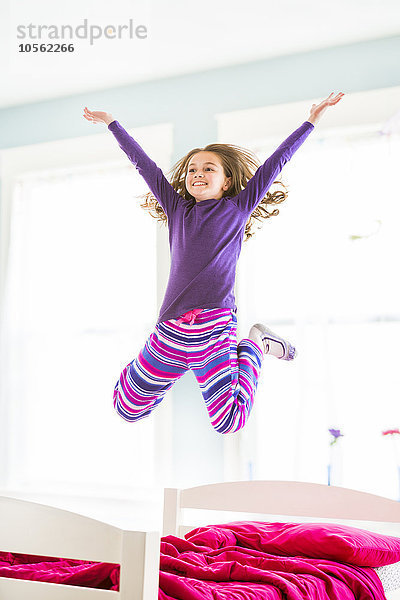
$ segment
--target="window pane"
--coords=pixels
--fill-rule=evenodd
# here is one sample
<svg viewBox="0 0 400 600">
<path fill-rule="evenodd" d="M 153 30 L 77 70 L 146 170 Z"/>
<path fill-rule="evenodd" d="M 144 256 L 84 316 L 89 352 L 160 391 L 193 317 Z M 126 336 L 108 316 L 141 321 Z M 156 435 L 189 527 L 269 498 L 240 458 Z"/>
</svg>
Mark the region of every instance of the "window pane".
<svg viewBox="0 0 400 600">
<path fill-rule="evenodd" d="M 339 428 L 346 434 L 340 441 L 342 452 L 342 485 L 398 498 L 397 467 L 390 441 L 381 435 L 382 430 L 399 426 L 398 393 L 399 386 L 397 337 L 400 320 L 400 298 L 396 262 L 400 249 L 398 233 L 400 179 L 398 167 L 400 159 L 400 136 L 385 137 L 376 132 L 358 139 L 339 132 L 327 138 L 310 137 L 284 168 L 281 178 L 289 187 L 289 197 L 280 208 L 280 215 L 267 220 L 251 241 L 244 243 L 238 269 L 238 305 L 247 321 L 242 324 L 242 337 L 246 337 L 250 325 L 261 321 L 296 344 L 299 354 L 292 364 L 266 357 L 260 379 L 254 413 L 247 433 L 247 459 L 258 478 L 311 480 L 326 483 L 329 458 L 329 427 Z M 256 151 L 263 160 L 279 145 L 278 141 Z"/>
<path fill-rule="evenodd" d="M 20 182 L 14 200 L 4 334 L 5 360 L 3 390 L 8 402 L 10 430 L 12 434 L 9 485 L 50 484 L 135 486 L 154 484 L 154 437 L 153 422 L 146 419 L 134 425 L 123 421 L 115 412 L 112 405 L 113 389 L 121 371 L 138 353 L 150 332 L 156 318 L 156 222 L 140 205 L 135 195 L 145 191 L 132 167 L 47 178 L 26 178 Z"/>
</svg>

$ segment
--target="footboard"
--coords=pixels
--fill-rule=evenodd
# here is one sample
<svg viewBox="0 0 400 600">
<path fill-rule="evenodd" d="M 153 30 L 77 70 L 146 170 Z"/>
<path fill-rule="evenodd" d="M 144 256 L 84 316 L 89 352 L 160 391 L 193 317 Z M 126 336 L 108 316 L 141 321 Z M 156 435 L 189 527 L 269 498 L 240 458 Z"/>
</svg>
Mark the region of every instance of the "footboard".
<svg viewBox="0 0 400 600">
<path fill-rule="evenodd" d="M 53 507 L 8 497 L 0 497 L 0 551 L 118 564 L 120 565 L 120 580 L 119 591 L 107 590 L 0 577 L 0 600 L 67 600 L 113 598 L 117 600 L 156 600 L 158 595 L 159 559 L 159 532 L 126 531 L 91 518 Z"/>
</svg>

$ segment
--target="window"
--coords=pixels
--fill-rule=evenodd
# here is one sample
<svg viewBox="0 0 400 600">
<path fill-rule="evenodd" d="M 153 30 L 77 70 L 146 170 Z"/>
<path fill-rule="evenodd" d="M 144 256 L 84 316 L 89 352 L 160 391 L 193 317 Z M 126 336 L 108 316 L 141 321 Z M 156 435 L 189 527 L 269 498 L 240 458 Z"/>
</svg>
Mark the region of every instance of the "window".
<svg viewBox="0 0 400 600">
<path fill-rule="evenodd" d="M 121 489 L 154 484 L 154 420 L 145 419 L 133 426 L 120 418 L 112 407 L 113 389 L 121 371 L 138 353 L 154 325 L 156 314 L 156 221 L 142 209 L 134 196 L 146 190 L 132 166 L 121 167 L 72 169 L 66 172 L 36 173 L 19 177 L 12 200 L 12 219 L 2 335 L 1 392 L 8 436 L 7 487 L 22 489 L 32 487 L 86 491 L 113 486 Z"/>
<path fill-rule="evenodd" d="M 281 335 L 295 342 L 300 354 L 292 364 L 266 357 L 261 375 L 253 416 L 243 434 L 243 474 L 257 478 L 305 480 L 326 483 L 329 458 L 329 427 L 340 428 L 345 435 L 340 440 L 342 457 L 336 469 L 336 484 L 398 499 L 397 467 L 390 440 L 381 435 L 382 430 L 399 426 L 398 395 L 400 387 L 398 337 L 400 330 L 400 296 L 396 262 L 400 251 L 398 225 L 400 216 L 399 191 L 400 136 L 382 136 L 377 128 L 357 134 L 340 130 L 322 134 L 315 130 L 285 167 L 280 177 L 289 187 L 289 197 L 280 208 L 280 215 L 265 222 L 252 240 L 244 244 L 238 267 L 238 305 L 242 318 L 241 337 L 246 337 L 250 326 L 256 322 L 263 322 Z M 254 149 L 264 161 L 284 139 L 278 138 Z"/>
</svg>

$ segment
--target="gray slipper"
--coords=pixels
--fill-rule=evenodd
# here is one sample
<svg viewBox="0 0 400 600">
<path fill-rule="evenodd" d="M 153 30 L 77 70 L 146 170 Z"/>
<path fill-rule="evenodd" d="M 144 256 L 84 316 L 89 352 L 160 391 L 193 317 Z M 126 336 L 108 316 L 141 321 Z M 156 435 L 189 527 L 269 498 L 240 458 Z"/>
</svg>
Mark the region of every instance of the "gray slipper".
<svg viewBox="0 0 400 600">
<path fill-rule="evenodd" d="M 284 353 L 282 357 L 277 357 L 280 359 L 289 361 L 294 359 L 297 355 L 297 352 L 294 346 L 293 347 L 290 343 L 273 332 L 263 324 L 258 323 L 253 326 L 258 329 L 262 335 L 262 339 L 268 343 L 268 340 L 270 340 L 280 344 L 282 346 Z"/>
</svg>

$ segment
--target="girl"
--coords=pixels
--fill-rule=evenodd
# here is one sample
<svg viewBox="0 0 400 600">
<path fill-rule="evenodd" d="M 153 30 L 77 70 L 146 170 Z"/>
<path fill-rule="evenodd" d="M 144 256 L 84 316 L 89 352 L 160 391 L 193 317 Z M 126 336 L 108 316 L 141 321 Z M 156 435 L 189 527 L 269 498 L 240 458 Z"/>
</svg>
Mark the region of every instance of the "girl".
<svg viewBox="0 0 400 600">
<path fill-rule="evenodd" d="M 316 123 L 328 107 L 337 104 L 344 94 L 330 94 L 325 100 L 311 108 L 308 120 L 292 133 L 254 173 L 257 161 L 247 150 L 228 144 L 213 144 L 192 150 L 174 166 L 170 184 L 161 170 L 147 155 L 141 147 L 109 113 L 84 109 L 84 118 L 93 123 L 104 122 L 151 190 L 142 208 L 151 209 L 160 220 L 168 221 L 171 262 L 168 284 L 155 328 L 148 338 L 138 356 L 125 367 L 115 385 L 113 399 L 115 411 L 126 421 L 136 421 L 149 415 L 176 381 L 189 369 L 193 370 L 200 387 L 213 428 L 220 433 L 233 433 L 244 426 L 251 412 L 264 356 L 269 355 L 288 361 L 296 357 L 296 350 L 290 343 L 260 323 L 251 326 L 248 338 L 236 342 L 237 319 L 234 292 L 236 266 L 244 235 L 249 238 L 252 218 L 267 218 L 278 213 L 277 208 L 270 214 L 262 205 L 279 203 L 287 197 L 283 192 L 267 193 L 275 178 L 312 131 Z"/>
</svg>

